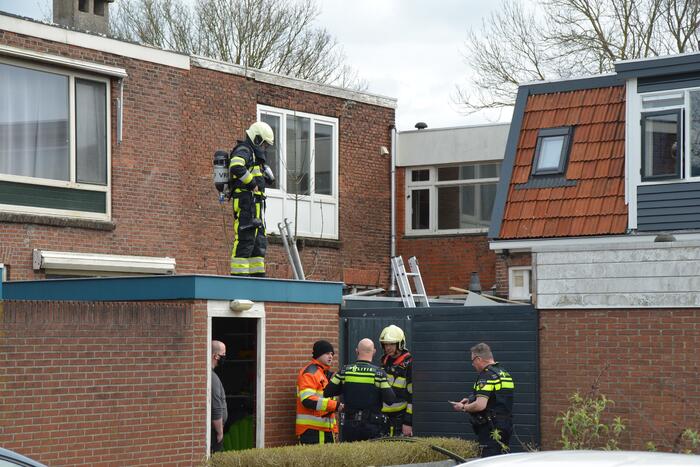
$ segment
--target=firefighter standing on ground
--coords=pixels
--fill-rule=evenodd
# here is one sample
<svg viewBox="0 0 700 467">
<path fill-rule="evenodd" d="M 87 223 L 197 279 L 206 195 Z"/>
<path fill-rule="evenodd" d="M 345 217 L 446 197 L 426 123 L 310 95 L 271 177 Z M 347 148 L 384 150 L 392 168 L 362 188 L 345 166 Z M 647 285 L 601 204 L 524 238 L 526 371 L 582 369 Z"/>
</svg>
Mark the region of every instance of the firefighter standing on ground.
<svg viewBox="0 0 700 467">
<path fill-rule="evenodd" d="M 396 401 L 391 404 L 383 404 L 382 412 L 388 417 L 388 436 L 412 436 L 412 395 L 413 391 L 412 380 L 412 365 L 413 357 L 406 348 L 405 336 L 401 328 L 393 324 L 383 329 L 380 335 L 380 342 L 384 351 L 384 355 L 381 360 L 383 368 L 387 374 L 388 381 L 396 396 Z"/>
<path fill-rule="evenodd" d="M 272 129 L 267 123 L 258 121 L 252 124 L 246 132 L 246 139 L 238 142 L 231 152 L 231 157 L 229 166 L 231 195 L 233 200 L 234 226 L 235 238 L 231 254 L 230 275 L 265 276 L 265 256 L 267 243 L 264 220 L 265 196 L 265 185 L 275 179 L 268 169 L 266 178 L 266 150 L 274 144 L 274 134 Z"/>
<path fill-rule="evenodd" d="M 371 363 L 376 350 L 371 339 L 365 338 L 359 342 L 356 350 L 357 356 L 357 362 L 345 366 L 333 376 L 324 391 L 324 397 L 343 395 L 345 417 L 341 432 L 343 441 L 358 441 L 381 437 L 385 421 L 385 416 L 381 414 L 382 403 L 392 404 L 395 400 L 395 396 L 387 380 L 386 372 Z"/>
<path fill-rule="evenodd" d="M 334 352 L 333 345 L 323 339 L 314 343 L 311 362 L 302 368 L 297 379 L 297 397 L 296 434 L 301 444 L 325 444 L 334 441 L 334 433 L 338 433 L 335 411 L 342 409 L 342 404 L 331 398 L 324 397 L 323 392 L 331 376 L 330 369 L 333 360 Z"/>
<path fill-rule="evenodd" d="M 488 457 L 508 452 L 508 447 L 512 431 L 512 408 L 515 385 L 511 376 L 499 363 L 494 361 L 490 347 L 484 343 L 480 343 L 471 348 L 472 365 L 478 373 L 477 379 L 473 386 L 473 393 L 475 397 L 467 397 L 458 402 L 453 404 L 453 410 L 467 412 L 472 415 L 472 425 L 481 447 L 481 457 Z M 497 430 L 501 440 L 497 441 L 493 435 L 493 430 Z"/>
</svg>

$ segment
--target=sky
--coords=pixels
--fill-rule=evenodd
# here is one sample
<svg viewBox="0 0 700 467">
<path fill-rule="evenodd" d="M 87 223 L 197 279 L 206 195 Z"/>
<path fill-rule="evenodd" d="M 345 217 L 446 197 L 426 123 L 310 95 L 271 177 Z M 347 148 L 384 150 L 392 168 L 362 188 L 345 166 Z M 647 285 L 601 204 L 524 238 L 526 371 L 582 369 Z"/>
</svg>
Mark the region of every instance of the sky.
<svg viewBox="0 0 700 467">
<path fill-rule="evenodd" d="M 438 128 L 510 121 L 511 110 L 481 112 L 467 116 L 461 113 L 453 98 L 457 85 L 466 85 L 471 72 L 464 57 L 466 36 L 469 28 L 479 29 L 482 21 L 501 1 L 467 0 L 317 0 L 321 10 L 317 25 L 324 27 L 336 38 L 346 56 L 346 63 L 356 69 L 359 75 L 369 83 L 368 92 L 397 99 L 396 124 L 399 131 L 411 130 L 418 121 L 425 122 L 429 128 Z M 0 10 L 41 20 L 52 9 L 52 0 L 0 0 Z"/>
</svg>

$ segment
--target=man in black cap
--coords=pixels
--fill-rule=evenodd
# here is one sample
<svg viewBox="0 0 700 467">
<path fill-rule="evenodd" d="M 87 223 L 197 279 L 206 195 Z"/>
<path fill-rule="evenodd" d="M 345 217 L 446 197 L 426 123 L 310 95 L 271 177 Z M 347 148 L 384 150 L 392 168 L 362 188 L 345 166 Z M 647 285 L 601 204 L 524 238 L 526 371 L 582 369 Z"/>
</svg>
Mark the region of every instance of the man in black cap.
<svg viewBox="0 0 700 467">
<path fill-rule="evenodd" d="M 330 368 L 334 355 L 334 349 L 330 342 L 321 339 L 313 344 L 312 360 L 299 371 L 297 382 L 297 399 L 296 434 L 301 444 L 319 444 L 332 443 L 338 430 L 336 421 L 335 412 L 343 408 L 334 398 L 324 397 L 323 392 L 331 377 Z"/>
</svg>

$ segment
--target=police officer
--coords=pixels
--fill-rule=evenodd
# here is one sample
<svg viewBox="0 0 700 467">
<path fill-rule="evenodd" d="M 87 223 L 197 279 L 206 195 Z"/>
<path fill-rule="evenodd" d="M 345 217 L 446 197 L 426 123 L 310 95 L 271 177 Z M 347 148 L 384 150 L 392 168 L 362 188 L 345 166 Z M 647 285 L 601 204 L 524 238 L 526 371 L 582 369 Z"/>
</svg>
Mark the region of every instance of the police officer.
<svg viewBox="0 0 700 467">
<path fill-rule="evenodd" d="M 343 441 L 360 441 L 380 437 L 383 431 L 385 423 L 385 416 L 381 414 L 382 403 L 392 404 L 395 400 L 395 395 L 388 382 L 386 374 L 383 370 L 371 363 L 376 350 L 372 339 L 366 338 L 359 342 L 356 350 L 357 356 L 357 362 L 345 366 L 331 378 L 330 383 L 324 388 L 324 397 L 331 397 L 343 394 L 343 398 L 345 415 L 341 433 Z"/>
<path fill-rule="evenodd" d="M 265 257 L 267 242 L 264 221 L 265 185 L 275 179 L 269 170 L 266 171 L 266 150 L 275 143 L 273 129 L 265 122 L 259 121 L 252 124 L 246 132 L 246 139 L 238 142 L 231 152 L 229 169 L 231 194 L 233 199 L 234 223 L 235 238 L 231 254 L 231 275 L 265 276 Z"/>
<path fill-rule="evenodd" d="M 388 381 L 398 399 L 392 404 L 384 404 L 382 411 L 388 418 L 388 436 L 412 436 L 412 395 L 413 391 L 412 380 L 412 365 L 413 357 L 406 348 L 405 335 L 401 328 L 393 324 L 383 329 L 380 335 L 380 342 L 383 348 L 382 367 L 387 373 Z"/>
<path fill-rule="evenodd" d="M 472 425 L 481 447 L 481 457 L 488 457 L 508 452 L 508 447 L 512 431 L 512 408 L 515 385 L 511 376 L 499 363 L 494 361 L 492 352 L 489 346 L 483 342 L 471 347 L 471 356 L 472 364 L 478 374 L 477 379 L 473 386 L 473 393 L 475 397 L 467 397 L 458 402 L 453 404 L 453 410 L 467 412 L 472 415 Z M 499 439 L 493 436 L 494 429 L 498 431 Z"/>
</svg>

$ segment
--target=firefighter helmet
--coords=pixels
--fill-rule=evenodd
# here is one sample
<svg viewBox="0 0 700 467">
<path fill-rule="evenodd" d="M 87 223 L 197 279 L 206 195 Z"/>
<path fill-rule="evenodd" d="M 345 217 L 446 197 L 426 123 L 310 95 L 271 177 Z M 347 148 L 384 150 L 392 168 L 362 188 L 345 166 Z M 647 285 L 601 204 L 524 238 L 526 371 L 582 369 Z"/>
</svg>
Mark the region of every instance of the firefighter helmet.
<svg viewBox="0 0 700 467">
<path fill-rule="evenodd" d="M 274 134 L 272 128 L 266 123 L 261 121 L 257 121 L 250 126 L 246 131 L 246 133 L 255 146 L 259 146 L 263 143 L 267 143 L 269 145 L 274 145 Z"/>
<path fill-rule="evenodd" d="M 395 325 L 389 325 L 383 329 L 380 335 L 380 343 L 385 344 L 397 344 L 399 349 L 405 349 L 405 337 L 404 333 L 401 328 Z"/>
</svg>

